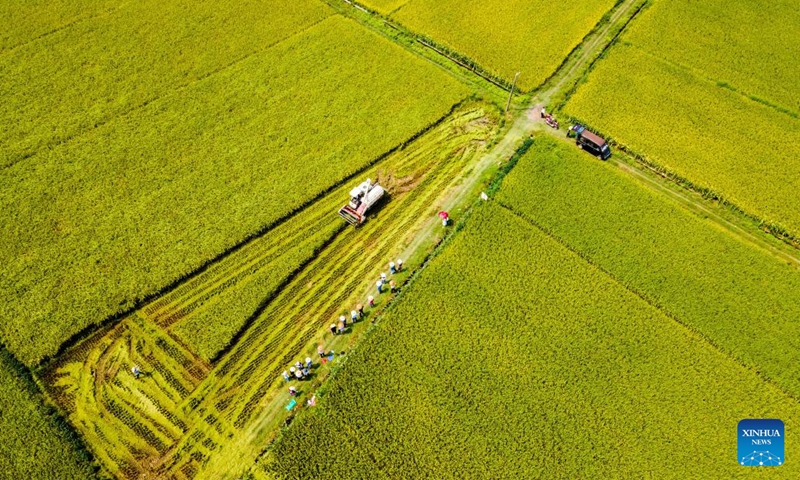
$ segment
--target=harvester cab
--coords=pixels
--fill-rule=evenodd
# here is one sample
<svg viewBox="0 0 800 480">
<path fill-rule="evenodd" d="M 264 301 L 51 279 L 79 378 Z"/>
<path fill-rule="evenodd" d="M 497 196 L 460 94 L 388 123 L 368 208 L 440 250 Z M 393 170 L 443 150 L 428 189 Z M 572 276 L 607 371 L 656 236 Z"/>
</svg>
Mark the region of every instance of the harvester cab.
<svg viewBox="0 0 800 480">
<path fill-rule="evenodd" d="M 382 187 L 368 179 L 350 191 L 350 202 L 342 207 L 339 211 L 339 215 L 351 225 L 361 225 L 366 219 L 366 213 L 384 196 L 385 191 Z"/>
</svg>

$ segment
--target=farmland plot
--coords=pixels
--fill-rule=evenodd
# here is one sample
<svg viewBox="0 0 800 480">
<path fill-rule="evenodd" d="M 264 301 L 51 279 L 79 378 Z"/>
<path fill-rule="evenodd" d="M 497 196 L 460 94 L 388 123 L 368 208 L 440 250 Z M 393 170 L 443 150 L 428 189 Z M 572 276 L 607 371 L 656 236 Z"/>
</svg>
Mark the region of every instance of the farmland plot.
<svg viewBox="0 0 800 480">
<path fill-rule="evenodd" d="M 740 472 L 731 447 L 737 422 L 743 418 L 783 418 L 788 427 L 797 423 L 800 407 L 792 400 L 663 314 L 510 211 L 488 204 L 474 213 L 453 243 L 427 267 L 348 360 L 318 399 L 318 406 L 298 416 L 260 463 L 266 472 L 281 479 L 326 478 L 634 478 L 645 472 L 655 478 L 735 478 Z M 786 462 L 782 475 L 795 476 L 799 466 Z"/>
<path fill-rule="evenodd" d="M 517 86 L 527 91 L 539 85 L 552 74 L 565 58 L 583 39 L 614 4 L 614 0 L 592 0 L 581 2 L 554 2 L 539 0 L 486 1 L 465 3 L 459 0 L 411 0 L 391 15 L 392 19 L 470 58 L 487 70 L 511 82 L 517 71 L 521 72 Z M 363 3 L 386 13 L 386 2 L 376 2 L 368 0 Z"/>
<path fill-rule="evenodd" d="M 329 223 L 345 224 L 335 213 L 352 185 L 344 184 L 269 232 L 216 263 L 200 274 L 116 324 L 103 329 L 58 357 L 43 374 L 52 396 L 70 413 L 70 421 L 81 431 L 106 470 L 120 477 L 134 479 L 146 474 L 164 478 L 226 478 L 229 472 L 246 468 L 264 447 L 252 433 L 264 427 L 265 404 L 276 394 L 276 385 L 282 383 L 280 372 L 337 318 L 374 290 L 374 280 L 386 266 L 387 258 L 397 258 L 424 225 L 434 219 L 440 199 L 446 197 L 479 157 L 496 132 L 497 117 L 480 104 L 464 106 L 421 137 L 364 172 L 365 177 L 378 178 L 389 190 L 389 199 L 362 228 L 330 229 Z M 191 350 L 227 347 L 225 352 L 213 366 Z M 333 235 L 305 259 L 307 237 L 314 244 L 318 233 Z M 275 271 L 287 280 L 274 296 L 275 283 L 268 273 Z M 146 375 L 137 381 L 129 372 L 132 364 L 139 364 Z M 242 327 L 245 318 L 252 317 L 249 326 L 234 339 L 234 326 Z M 419 266 L 421 259 L 407 259 L 406 273 Z M 299 261 L 292 272 L 283 264 L 292 259 Z M 239 297 L 246 299 L 241 304 L 230 301 Z"/>
<path fill-rule="evenodd" d="M 700 218 L 660 195 L 637 184 L 614 167 L 602 163 L 574 148 L 545 138 L 538 138 L 534 146 L 506 178 L 498 198 L 577 250 L 625 284 L 702 334 L 741 362 L 760 372 L 795 397 L 800 397 L 800 370 L 796 362 L 797 340 L 800 334 L 800 271 L 752 245 L 744 243 L 709 220 Z M 743 328 L 756 334 L 742 334 Z"/>
<path fill-rule="evenodd" d="M 687 67 L 701 76 L 726 84 L 748 96 L 752 95 L 800 114 L 800 64 L 797 57 L 797 43 L 800 38 L 800 13 L 795 2 L 788 0 L 769 1 L 755 0 L 737 1 L 734 5 L 724 0 L 712 0 L 700 2 L 689 0 L 672 0 L 668 2 L 654 2 L 637 22 L 626 39 L 633 44 L 672 63 Z"/>
<path fill-rule="evenodd" d="M 74 140 L 0 172 L 0 227 L 6 241 L 2 246 L 3 271 L 0 280 L 0 303 L 4 320 L 0 330 L 9 347 L 24 363 L 33 364 L 54 353 L 64 340 L 82 328 L 125 309 L 261 229 L 291 213 L 447 113 L 468 92 L 431 65 L 348 20 L 335 16 L 264 52 Z"/>
<path fill-rule="evenodd" d="M 632 29 L 595 68 L 565 106 L 566 113 L 583 120 L 623 145 L 642 155 L 649 161 L 775 226 L 777 231 L 787 230 L 796 235 L 800 232 L 800 180 L 798 175 L 800 152 L 797 142 L 786 141 L 800 133 L 798 65 L 794 38 L 800 37 L 800 16 L 795 5 L 784 2 L 678 2 L 657 2 L 632 24 Z"/>
<path fill-rule="evenodd" d="M 116 116 L 146 104 L 170 92 L 221 70 L 331 15 L 332 11 L 321 3 L 311 0 L 297 0 L 289 10 L 278 0 L 231 2 L 183 0 L 166 2 L 146 0 L 124 3 L 102 15 L 75 23 L 69 27 L 0 55 L 0 92 L 4 93 L 0 107 L 0 168 L 34 155 L 39 150 L 86 132 Z"/>
<path fill-rule="evenodd" d="M 4 27 L 0 33 L 0 53 L 65 28 L 77 22 L 89 19 L 107 12 L 117 7 L 119 2 L 112 0 L 98 0 L 90 2 L 86 2 L 75 0 L 8 0 L 0 3 L 0 23 Z"/>
</svg>

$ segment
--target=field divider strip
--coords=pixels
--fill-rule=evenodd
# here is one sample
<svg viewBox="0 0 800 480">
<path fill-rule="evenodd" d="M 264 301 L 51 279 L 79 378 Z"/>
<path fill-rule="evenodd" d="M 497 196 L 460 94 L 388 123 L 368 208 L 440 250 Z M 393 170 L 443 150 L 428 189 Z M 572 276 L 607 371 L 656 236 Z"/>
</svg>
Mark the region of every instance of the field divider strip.
<svg viewBox="0 0 800 480">
<path fill-rule="evenodd" d="M 630 23 L 639 16 L 640 13 L 651 4 L 652 0 L 644 0 L 620 28 L 613 37 L 592 60 L 582 74 L 578 77 L 574 79 L 574 83 L 565 93 L 562 99 L 553 109 L 555 111 L 561 111 L 571 97 L 582 83 L 593 70 L 598 62 L 605 57 L 613 46 L 617 44 L 622 35 L 627 29 Z M 608 29 L 634 4 L 636 0 L 628 0 L 612 17 L 603 31 L 598 33 L 598 40 L 608 33 Z M 572 67 L 554 89 L 560 89 L 564 82 L 570 78 L 577 67 L 583 63 L 584 58 Z M 584 57 L 590 54 L 595 48 L 590 48 Z"/>
<path fill-rule="evenodd" d="M 710 337 L 692 325 L 683 321 L 676 315 L 666 308 L 642 293 L 636 288 L 628 285 L 593 260 L 588 255 L 572 246 L 545 227 L 529 217 L 520 213 L 510 206 L 497 199 L 498 205 L 537 229 L 559 244 L 591 265 L 616 283 L 632 293 L 671 320 L 702 340 L 719 353 L 755 375 L 794 402 L 800 403 L 800 397 L 794 395 L 767 375 L 758 369 L 756 365 L 751 366 L 745 363 L 734 353 L 728 351 L 719 345 Z"/>
</svg>

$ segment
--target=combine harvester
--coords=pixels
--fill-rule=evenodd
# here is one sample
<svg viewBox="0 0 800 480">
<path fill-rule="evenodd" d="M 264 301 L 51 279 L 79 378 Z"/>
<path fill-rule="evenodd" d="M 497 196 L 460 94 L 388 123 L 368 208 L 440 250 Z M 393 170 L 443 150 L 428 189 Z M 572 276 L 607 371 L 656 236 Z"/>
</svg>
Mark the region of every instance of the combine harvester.
<svg viewBox="0 0 800 480">
<path fill-rule="evenodd" d="M 352 225 L 357 226 L 363 223 L 366 219 L 366 213 L 372 207 L 384 196 L 385 190 L 376 183 L 372 183 L 370 179 L 368 179 L 350 191 L 351 201 L 343 207 L 339 210 L 339 215 Z"/>
</svg>

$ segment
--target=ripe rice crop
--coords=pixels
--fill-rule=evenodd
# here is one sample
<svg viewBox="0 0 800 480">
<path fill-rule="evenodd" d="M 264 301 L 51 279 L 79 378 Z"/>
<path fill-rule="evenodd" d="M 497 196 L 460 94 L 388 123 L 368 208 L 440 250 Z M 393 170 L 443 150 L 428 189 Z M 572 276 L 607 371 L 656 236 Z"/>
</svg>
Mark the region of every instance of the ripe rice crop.
<svg viewBox="0 0 800 480">
<path fill-rule="evenodd" d="M 0 56 L 0 90 L 4 93 L 0 106 L 0 168 L 34 155 L 41 149 L 83 134 L 99 125 L 226 68 L 331 15 L 332 11 L 321 3 L 311 0 L 296 0 L 289 9 L 281 0 L 246 0 L 238 2 L 140 0 L 126 3 L 25 44 Z M 36 15 L 31 19 L 21 19 L 23 24 L 37 21 Z M 37 14 L 51 9 L 38 7 Z"/>
<path fill-rule="evenodd" d="M 636 22 L 626 39 L 635 45 L 670 62 L 690 68 L 699 75 L 717 82 L 722 82 L 746 95 L 752 95 L 800 114 L 800 64 L 797 45 L 800 40 L 800 11 L 796 2 L 789 0 L 766 1 L 760 0 L 741 0 L 734 3 L 724 0 L 708 0 L 700 2 L 689 0 L 671 0 L 667 2 L 654 2 Z"/>
<path fill-rule="evenodd" d="M 554 72 L 568 54 L 573 50 L 614 4 L 614 0 L 590 0 L 582 2 L 556 2 L 541 0 L 482 1 L 465 3 L 459 0 L 412 0 L 391 14 L 392 19 L 450 49 L 465 55 L 490 72 L 511 82 L 517 71 L 521 72 L 517 86 L 527 91 L 539 85 Z M 363 3 L 385 13 L 385 2 L 364 1 Z"/>
<path fill-rule="evenodd" d="M 0 22 L 4 27 L 0 32 L 0 53 L 51 34 L 60 29 L 66 28 L 75 23 L 93 17 L 116 7 L 117 2 L 110 0 L 100 0 L 89 2 L 77 2 L 73 0 L 11 0 L 0 3 Z"/>
<path fill-rule="evenodd" d="M 567 113 L 585 121 L 654 164 L 688 181 L 700 190 L 721 198 L 764 221 L 778 233 L 800 234 L 800 178 L 796 174 L 800 148 L 793 139 L 800 131 L 800 64 L 797 60 L 797 42 L 800 37 L 800 11 L 795 3 L 785 0 L 770 2 L 747 0 L 737 2 L 677 0 L 666 2 L 653 2 L 633 23 L 607 57 L 599 62 L 564 108 Z"/>
<path fill-rule="evenodd" d="M 24 363 L 33 364 L 54 353 L 64 340 L 82 328 L 118 312 L 191 271 L 248 236 L 297 209 L 444 115 L 468 92 L 435 67 L 349 20 L 336 16 L 259 54 L 78 138 L 0 172 L 0 227 L 5 233 L 0 255 L 3 259 L 0 293 L 2 339 Z"/>
<path fill-rule="evenodd" d="M 275 478 L 549 478 L 634 478 L 645 472 L 655 478 L 732 478 L 742 471 L 735 461 L 735 428 L 741 418 L 782 418 L 789 428 L 800 419 L 800 407 L 791 399 L 634 295 L 630 291 L 508 210 L 489 204 L 475 212 L 450 246 L 425 269 L 331 381 L 314 408 L 299 414 L 259 464 Z M 797 476 L 800 467 L 787 461 L 781 475 Z"/>
<path fill-rule="evenodd" d="M 13 360 L 5 350 L 0 350 L 0 426 L 3 440 L 0 444 L 0 479 L 36 479 L 40 478 L 85 480 L 94 477 L 94 469 L 85 451 L 76 449 L 80 442 L 69 429 L 62 419 L 57 418 L 51 409 L 43 404 L 43 400 L 32 379 L 27 379 L 18 373 Z"/>
<path fill-rule="evenodd" d="M 770 223 L 782 225 L 795 233 L 800 232 L 800 177 L 796 173 L 797 160 L 800 156 L 800 143 L 786 140 L 800 135 L 800 120 L 695 76 L 691 72 L 658 59 L 633 46 L 619 45 L 601 63 L 572 97 L 566 107 L 568 114 L 585 120 L 620 143 L 643 155 L 652 162 L 704 188 L 709 189 L 728 201 Z"/>
<path fill-rule="evenodd" d="M 800 336 L 800 270 L 732 235 L 710 220 L 701 219 L 665 197 L 638 184 L 615 167 L 599 162 L 575 148 L 541 137 L 504 180 L 499 200 L 534 221 L 600 266 L 620 281 L 707 337 L 720 348 L 772 380 L 795 397 L 800 397 L 800 367 L 797 363 L 795 339 Z"/>
</svg>

